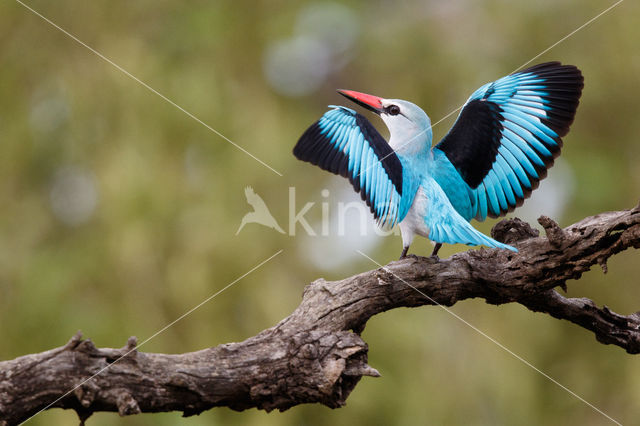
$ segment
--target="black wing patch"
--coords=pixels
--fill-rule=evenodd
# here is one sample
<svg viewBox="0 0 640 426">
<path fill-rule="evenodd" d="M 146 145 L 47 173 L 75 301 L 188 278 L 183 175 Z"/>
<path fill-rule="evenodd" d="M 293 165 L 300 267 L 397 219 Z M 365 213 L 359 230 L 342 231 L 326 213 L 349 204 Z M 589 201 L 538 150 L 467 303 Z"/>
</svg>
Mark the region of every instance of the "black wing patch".
<svg viewBox="0 0 640 426">
<path fill-rule="evenodd" d="M 449 160 L 456 168 L 469 186 L 474 189 L 480 184 L 490 169 L 497 156 L 501 135 L 502 127 L 501 123 L 502 117 L 500 108 L 496 103 L 483 99 L 469 101 L 463 109 L 454 126 L 438 145 L 438 148 L 444 152 Z"/>
</svg>

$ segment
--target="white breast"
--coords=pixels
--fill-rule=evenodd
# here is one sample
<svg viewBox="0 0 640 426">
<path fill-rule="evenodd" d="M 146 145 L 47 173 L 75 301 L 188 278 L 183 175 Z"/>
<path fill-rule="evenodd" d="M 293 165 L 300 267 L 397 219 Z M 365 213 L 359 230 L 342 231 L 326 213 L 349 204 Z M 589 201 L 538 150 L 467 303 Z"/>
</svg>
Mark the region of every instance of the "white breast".
<svg viewBox="0 0 640 426">
<path fill-rule="evenodd" d="M 400 226 L 404 247 L 410 245 L 413 239 L 416 234 L 428 238 L 429 234 L 429 229 L 425 223 L 425 218 L 428 206 L 428 199 L 422 187 L 420 186 L 417 191 L 416 195 L 410 208 L 407 214 L 403 220 L 399 225 Z"/>
</svg>

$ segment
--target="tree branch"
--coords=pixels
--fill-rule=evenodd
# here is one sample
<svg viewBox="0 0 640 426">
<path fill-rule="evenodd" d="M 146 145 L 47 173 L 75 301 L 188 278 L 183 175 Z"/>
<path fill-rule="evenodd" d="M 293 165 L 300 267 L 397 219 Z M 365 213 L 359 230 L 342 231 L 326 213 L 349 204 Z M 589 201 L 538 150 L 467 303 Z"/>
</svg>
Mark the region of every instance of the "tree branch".
<svg viewBox="0 0 640 426">
<path fill-rule="evenodd" d="M 62 347 L 0 363 L 0 426 L 17 424 L 47 406 L 75 409 L 83 420 L 96 411 L 116 411 L 123 415 L 145 412 L 182 411 L 186 417 L 217 406 L 227 406 L 238 411 L 253 407 L 268 410 L 283 410 L 302 403 L 320 403 L 333 408 L 342 406 L 362 376 L 379 376 L 378 372 L 367 364 L 368 347 L 359 334 L 373 315 L 395 308 L 437 304 L 449 306 L 467 298 L 481 298 L 492 304 L 517 302 L 532 310 L 570 321 L 593 332 L 600 343 L 618 345 L 631 354 L 640 353 L 640 314 L 619 315 L 584 298 L 566 298 L 555 291 L 555 287 L 565 288 L 567 280 L 578 279 L 596 263 L 606 271 L 607 258 L 630 247 L 640 248 L 640 205 L 632 210 L 605 213 L 585 219 L 564 229 L 548 218 L 539 218 L 547 237 L 541 237 L 525 223 L 517 219 L 502 221 L 491 231 L 494 238 L 517 245 L 518 254 L 503 250 L 470 250 L 442 260 L 412 256 L 377 269 L 335 282 L 316 280 L 305 288 L 301 304 L 293 313 L 278 324 L 240 343 L 225 344 L 196 352 L 174 355 L 136 352 L 134 337 L 121 349 L 97 348 L 78 334 Z M 81 383 L 71 394 L 64 394 Z M 94 378 L 86 380 L 108 366 Z"/>
</svg>

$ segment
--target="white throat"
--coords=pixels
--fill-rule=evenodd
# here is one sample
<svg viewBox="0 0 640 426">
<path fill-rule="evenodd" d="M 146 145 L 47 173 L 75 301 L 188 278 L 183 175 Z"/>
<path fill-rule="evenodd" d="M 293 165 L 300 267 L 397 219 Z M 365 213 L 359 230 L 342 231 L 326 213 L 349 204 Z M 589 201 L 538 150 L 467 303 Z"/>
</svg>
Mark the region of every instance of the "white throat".
<svg viewBox="0 0 640 426">
<path fill-rule="evenodd" d="M 432 133 L 430 123 L 419 123 L 423 125 L 418 125 L 401 115 L 392 116 L 382 113 L 381 117 L 389 129 L 390 135 L 389 144 L 397 153 L 405 155 L 410 155 L 425 151 L 430 148 Z"/>
</svg>

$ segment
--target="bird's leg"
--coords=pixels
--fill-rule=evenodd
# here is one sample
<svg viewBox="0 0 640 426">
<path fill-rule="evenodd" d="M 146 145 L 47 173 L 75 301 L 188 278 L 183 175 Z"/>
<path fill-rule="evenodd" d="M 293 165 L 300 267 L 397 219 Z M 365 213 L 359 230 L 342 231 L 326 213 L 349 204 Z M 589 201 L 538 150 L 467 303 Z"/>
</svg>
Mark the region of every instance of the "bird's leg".
<svg viewBox="0 0 640 426">
<path fill-rule="evenodd" d="M 401 259 L 405 258 L 407 255 L 407 251 L 408 253 L 409 246 L 405 246 L 407 247 L 404 247 L 402 252 L 400 258 Z"/>
<path fill-rule="evenodd" d="M 436 260 L 440 258 L 437 256 L 437 254 L 439 250 L 442 246 L 442 243 L 436 243 L 433 251 L 431 255 L 431 258 L 435 258 Z"/>
</svg>

